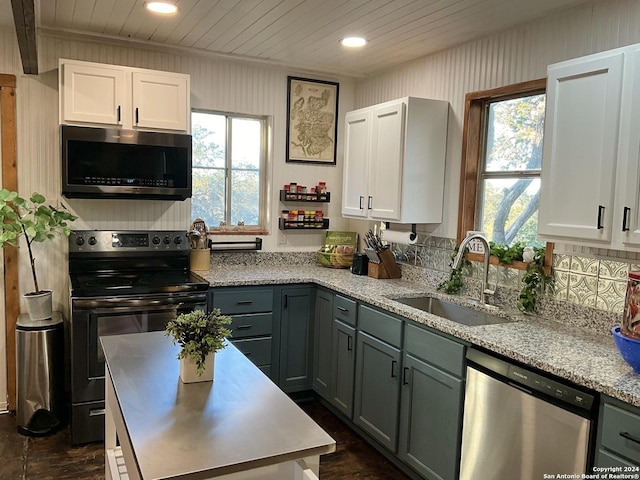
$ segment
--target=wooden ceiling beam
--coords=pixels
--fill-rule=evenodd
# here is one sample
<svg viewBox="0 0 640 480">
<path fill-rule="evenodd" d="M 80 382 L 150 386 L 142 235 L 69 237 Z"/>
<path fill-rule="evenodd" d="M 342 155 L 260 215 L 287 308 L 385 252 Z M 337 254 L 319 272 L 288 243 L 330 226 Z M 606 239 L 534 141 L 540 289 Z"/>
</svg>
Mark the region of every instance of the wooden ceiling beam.
<svg viewBox="0 0 640 480">
<path fill-rule="evenodd" d="M 34 0 L 11 0 L 15 26 L 19 48 L 23 66 L 23 70 L 25 74 L 38 74 L 37 42 L 36 37 L 35 13 Z"/>
</svg>

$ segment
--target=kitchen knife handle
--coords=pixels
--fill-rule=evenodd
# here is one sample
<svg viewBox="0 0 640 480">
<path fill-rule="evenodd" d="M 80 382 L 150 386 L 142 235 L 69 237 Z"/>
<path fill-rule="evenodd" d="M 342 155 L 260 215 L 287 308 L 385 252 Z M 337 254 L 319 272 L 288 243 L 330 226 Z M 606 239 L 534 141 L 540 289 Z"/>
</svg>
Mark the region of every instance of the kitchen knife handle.
<svg viewBox="0 0 640 480">
<path fill-rule="evenodd" d="M 623 431 L 622 431 L 618 434 L 622 437 L 634 443 L 640 444 L 640 438 L 627 432 Z"/>
<path fill-rule="evenodd" d="M 602 218 L 605 208 L 603 205 L 599 205 L 598 208 L 597 227 L 597 229 L 603 229 L 604 227 L 602 224 Z"/>
<path fill-rule="evenodd" d="M 627 224 L 628 213 L 629 213 L 631 209 L 630 208 L 625 206 L 623 209 L 623 214 L 622 231 L 625 232 L 625 231 L 629 231 L 629 228 Z"/>
<path fill-rule="evenodd" d="M 136 126 L 139 122 L 139 109 L 137 106 L 135 109 L 135 120 Z"/>
<path fill-rule="evenodd" d="M 365 208 L 363 206 L 364 196 L 360 196 L 359 199 L 359 209 L 363 210 L 361 209 Z"/>
<path fill-rule="evenodd" d="M 122 106 L 118 105 L 117 110 L 117 122 L 120 123 L 121 119 L 121 107 Z"/>
<path fill-rule="evenodd" d="M 372 208 L 372 196 L 368 196 L 367 205 L 368 210 L 371 210 Z"/>
</svg>

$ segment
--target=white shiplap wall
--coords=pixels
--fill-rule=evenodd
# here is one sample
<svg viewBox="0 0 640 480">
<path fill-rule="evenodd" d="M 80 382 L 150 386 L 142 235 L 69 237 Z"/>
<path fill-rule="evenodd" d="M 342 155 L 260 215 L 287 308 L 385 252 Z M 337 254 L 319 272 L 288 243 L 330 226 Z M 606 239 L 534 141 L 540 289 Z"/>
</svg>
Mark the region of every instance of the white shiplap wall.
<svg viewBox="0 0 640 480">
<path fill-rule="evenodd" d="M 467 92 L 477 91 L 545 77 L 548 64 L 629 44 L 640 43 L 640 3 L 636 0 L 624 0 L 604 1 L 600 0 L 558 15 L 534 22 L 409 63 L 400 68 L 377 77 L 360 81 L 356 88 L 356 108 L 410 95 L 450 101 L 450 110 L 446 168 L 444 221 L 439 227 L 428 230 L 440 236 L 456 237 L 464 103 L 464 97 Z M 351 221 L 350 227 L 361 231 L 363 222 Z"/>
<path fill-rule="evenodd" d="M 37 76 L 23 76 L 14 29 L 0 29 L 0 72 L 18 75 L 18 155 L 19 189 L 25 195 L 37 190 L 53 201 L 60 198 L 57 110 L 57 58 L 67 58 L 189 73 L 192 79 L 192 107 L 271 115 L 273 122 L 273 167 L 270 173 L 272 209 L 271 230 L 273 234 L 265 239 L 265 248 L 272 250 L 313 250 L 321 243 L 317 233 L 295 232 L 283 235 L 275 228 L 279 206 L 276 194 L 283 183 L 293 180 L 311 185 L 320 180 L 326 180 L 333 195 L 327 212 L 334 228 L 362 229 L 369 227 L 365 221 L 342 221 L 339 217 L 341 197 L 342 128 L 338 140 L 338 167 L 318 167 L 284 163 L 286 92 L 286 75 L 297 75 L 340 82 L 340 114 L 355 108 L 409 95 L 448 100 L 451 104 L 446 172 L 445 215 L 443 224 L 428 227 L 437 235 L 453 237 L 456 230 L 463 105 L 465 92 L 495 87 L 544 76 L 549 63 L 640 41 L 640 3 L 636 0 L 600 0 L 557 16 L 538 21 L 407 64 L 384 75 L 354 83 L 351 79 L 325 78 L 322 74 L 288 70 L 281 67 L 230 61 L 172 51 L 155 51 L 113 44 L 101 44 L 74 39 L 41 36 L 39 42 L 39 61 L 42 74 Z M 147 229 L 186 228 L 190 221 L 189 202 L 64 200 L 81 219 L 75 228 L 142 228 Z M 54 302 L 66 311 L 66 263 L 64 241 L 55 247 L 38 248 L 42 285 L 59 287 Z M 21 291 L 29 290 L 27 264 L 21 264 Z"/>
<path fill-rule="evenodd" d="M 291 164 L 285 163 L 285 141 L 287 76 L 292 75 L 340 82 L 340 113 L 353 109 L 354 80 L 345 78 L 326 77 L 318 73 L 291 70 L 276 66 L 224 60 L 176 51 L 154 51 L 117 44 L 102 44 L 70 38 L 41 35 L 38 43 L 40 75 L 23 76 L 15 34 L 12 29 L 0 30 L 0 73 L 17 75 L 18 155 L 19 192 L 25 197 L 36 191 L 45 195 L 50 202 L 61 201 L 80 218 L 73 226 L 77 229 L 187 229 L 191 222 L 189 200 L 184 202 L 76 199 L 60 198 L 60 168 L 58 110 L 58 58 L 65 58 L 188 73 L 191 77 L 191 103 L 193 108 L 217 110 L 270 116 L 273 130 L 273 144 L 271 150 L 271 166 L 268 176 L 270 188 L 270 235 L 264 237 L 263 248 L 267 250 L 317 250 L 323 242 L 323 231 L 281 233 L 277 227 L 277 214 L 283 206 L 279 205 L 278 192 L 283 184 L 293 181 L 311 186 L 325 180 L 332 193 L 332 203 L 325 207 L 333 229 L 345 229 L 348 222 L 340 218 L 342 157 L 340 153 L 337 167 Z M 65 241 L 60 240 L 54 245 L 35 245 L 41 288 L 55 288 L 54 307 L 67 312 L 68 290 Z M 22 293 L 33 290 L 26 255 L 20 255 L 20 289 Z M 341 151 L 342 128 L 339 128 L 338 147 Z"/>
</svg>

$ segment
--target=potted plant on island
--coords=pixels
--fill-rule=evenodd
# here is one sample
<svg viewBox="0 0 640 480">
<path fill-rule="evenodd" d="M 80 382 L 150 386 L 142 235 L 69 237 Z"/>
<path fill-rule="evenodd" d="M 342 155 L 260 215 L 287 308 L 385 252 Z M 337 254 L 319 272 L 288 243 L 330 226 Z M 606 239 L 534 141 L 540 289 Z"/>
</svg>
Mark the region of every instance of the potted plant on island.
<svg viewBox="0 0 640 480">
<path fill-rule="evenodd" d="M 226 347 L 225 339 L 231 335 L 231 331 L 225 327 L 231 323 L 231 318 L 221 314 L 218 308 L 209 313 L 199 310 L 181 314 L 175 319 L 168 322 L 165 331 L 165 335 L 171 337 L 174 345 L 179 344 L 181 348 L 177 356 L 180 361 L 180 377 L 183 383 L 212 381 L 214 372 L 214 353 Z"/>
<path fill-rule="evenodd" d="M 34 287 L 34 291 L 23 295 L 27 303 L 27 310 L 32 321 L 45 320 L 52 317 L 52 290 L 42 290 L 39 285 L 36 272 L 34 253 L 32 247 L 32 242 L 42 242 L 55 239 L 55 234 L 69 235 L 71 231 L 68 222 L 74 221 L 77 217 L 66 210 L 64 206 L 57 208 L 46 204 L 45 196 L 34 192 L 28 200 L 20 197 L 16 192 L 3 188 L 0 192 L 0 247 L 4 248 L 7 245 L 18 247 L 19 236 L 24 236 L 28 250 Z"/>
</svg>

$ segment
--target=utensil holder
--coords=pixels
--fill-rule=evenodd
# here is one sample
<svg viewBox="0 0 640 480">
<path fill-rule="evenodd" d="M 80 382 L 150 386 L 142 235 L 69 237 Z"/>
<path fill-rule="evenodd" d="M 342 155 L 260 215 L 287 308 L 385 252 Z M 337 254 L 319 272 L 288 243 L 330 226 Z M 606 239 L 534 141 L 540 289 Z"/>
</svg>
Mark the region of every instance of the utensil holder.
<svg viewBox="0 0 640 480">
<path fill-rule="evenodd" d="M 191 249 L 189 254 L 190 270 L 210 270 L 210 249 Z"/>
<path fill-rule="evenodd" d="M 387 248 L 377 251 L 378 256 L 380 259 L 380 263 L 369 262 L 368 269 L 368 276 L 378 279 L 392 279 L 401 278 L 401 271 L 394 258 L 389 248 Z"/>
</svg>

